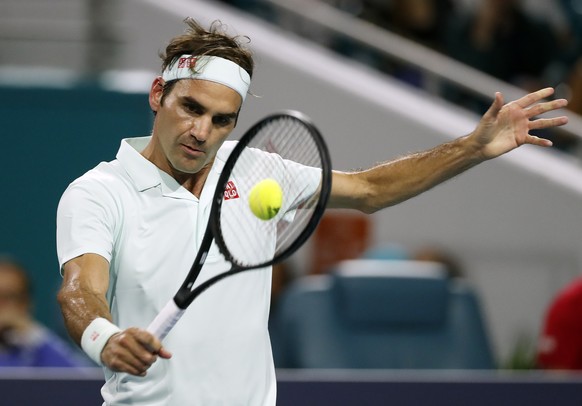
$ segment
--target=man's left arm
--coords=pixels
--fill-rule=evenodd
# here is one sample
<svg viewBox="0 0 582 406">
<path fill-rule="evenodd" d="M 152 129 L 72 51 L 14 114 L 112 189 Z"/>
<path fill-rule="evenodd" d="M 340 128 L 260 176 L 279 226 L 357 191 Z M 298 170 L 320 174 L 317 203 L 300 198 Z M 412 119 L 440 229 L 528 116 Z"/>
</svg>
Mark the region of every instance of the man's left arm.
<svg viewBox="0 0 582 406">
<path fill-rule="evenodd" d="M 567 101 L 563 99 L 541 101 L 553 94 L 553 88 L 545 88 L 527 95 L 510 103 L 504 104 L 502 95 L 497 93 L 491 106 L 481 119 L 474 131 L 468 135 L 423 152 L 412 154 L 374 167 L 370 169 L 351 173 L 334 171 L 332 181 L 332 190 L 329 207 L 334 208 L 350 208 L 369 213 L 397 204 L 421 193 L 457 175 L 482 162 L 499 156 L 525 144 L 529 144 L 547 147 L 552 145 L 551 141 L 531 135 L 529 131 L 559 126 L 567 123 L 567 118 L 563 116 L 552 118 L 535 118 L 540 114 L 566 107 Z"/>
</svg>

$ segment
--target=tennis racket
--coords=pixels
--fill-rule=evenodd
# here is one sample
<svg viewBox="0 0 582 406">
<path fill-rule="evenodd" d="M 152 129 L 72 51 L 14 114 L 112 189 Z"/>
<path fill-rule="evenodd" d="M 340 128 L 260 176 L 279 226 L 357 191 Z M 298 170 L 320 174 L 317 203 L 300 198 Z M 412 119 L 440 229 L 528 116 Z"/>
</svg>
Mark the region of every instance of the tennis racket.
<svg viewBox="0 0 582 406">
<path fill-rule="evenodd" d="M 284 111 L 266 117 L 254 125 L 244 134 L 228 156 L 218 180 L 211 205 L 208 224 L 194 262 L 185 280 L 177 292 L 146 329 L 161 340 L 163 340 L 197 296 L 222 279 L 246 271 L 268 267 L 287 258 L 305 242 L 315 229 L 324 212 L 331 190 L 331 164 L 328 149 L 321 135 L 310 119 L 303 114 L 295 111 Z M 249 204 L 249 195 L 254 185 L 266 179 L 275 180 L 281 187 L 283 197 L 281 207 L 273 218 L 263 220 L 253 214 Z M 195 283 L 213 246 L 213 241 L 230 265 L 230 270 L 218 274 L 197 285 Z"/>
</svg>

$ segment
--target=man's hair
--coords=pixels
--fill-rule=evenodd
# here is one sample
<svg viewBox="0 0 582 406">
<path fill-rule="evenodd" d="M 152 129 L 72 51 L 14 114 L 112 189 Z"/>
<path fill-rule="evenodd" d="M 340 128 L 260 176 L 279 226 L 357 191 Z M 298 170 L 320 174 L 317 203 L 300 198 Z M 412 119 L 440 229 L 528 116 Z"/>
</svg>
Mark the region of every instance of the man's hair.
<svg viewBox="0 0 582 406">
<path fill-rule="evenodd" d="M 159 53 L 162 60 L 162 71 L 177 60 L 181 56 L 186 54 L 197 56 L 207 55 L 220 57 L 231 61 L 237 64 L 247 72 L 251 78 L 254 70 L 254 63 L 251 51 L 244 45 L 243 41 L 247 43 L 251 40 L 245 36 L 230 36 L 227 32 L 226 26 L 219 21 L 214 21 L 208 30 L 204 28 L 192 18 L 186 18 L 184 21 L 188 27 L 184 34 L 174 37 L 167 46 L 164 52 Z M 164 88 L 164 92 L 162 100 L 169 94 L 176 81 L 171 81 Z"/>
</svg>

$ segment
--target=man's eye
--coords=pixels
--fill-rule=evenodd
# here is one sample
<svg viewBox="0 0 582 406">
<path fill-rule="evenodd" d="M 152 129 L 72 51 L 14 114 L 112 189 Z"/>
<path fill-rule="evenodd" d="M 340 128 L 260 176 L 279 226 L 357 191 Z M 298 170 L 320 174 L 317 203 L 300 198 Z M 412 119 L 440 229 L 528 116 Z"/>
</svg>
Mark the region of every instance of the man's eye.
<svg viewBox="0 0 582 406">
<path fill-rule="evenodd" d="M 198 106 L 191 104 L 185 104 L 184 106 L 187 111 L 194 113 L 201 114 L 201 110 Z"/>
<path fill-rule="evenodd" d="M 232 118 L 230 117 L 222 117 L 218 116 L 220 117 L 215 117 L 213 120 L 215 125 L 222 126 L 228 126 L 232 122 Z"/>
</svg>

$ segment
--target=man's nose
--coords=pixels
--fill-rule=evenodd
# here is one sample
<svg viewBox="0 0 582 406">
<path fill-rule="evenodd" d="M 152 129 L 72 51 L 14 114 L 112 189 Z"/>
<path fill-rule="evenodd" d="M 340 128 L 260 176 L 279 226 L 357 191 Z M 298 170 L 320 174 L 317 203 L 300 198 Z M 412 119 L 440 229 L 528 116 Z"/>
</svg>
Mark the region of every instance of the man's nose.
<svg viewBox="0 0 582 406">
<path fill-rule="evenodd" d="M 191 135 L 197 139 L 198 141 L 202 142 L 206 141 L 209 135 L 211 130 L 211 124 L 212 124 L 210 119 L 205 117 L 196 117 L 193 121 L 191 128 Z"/>
</svg>

